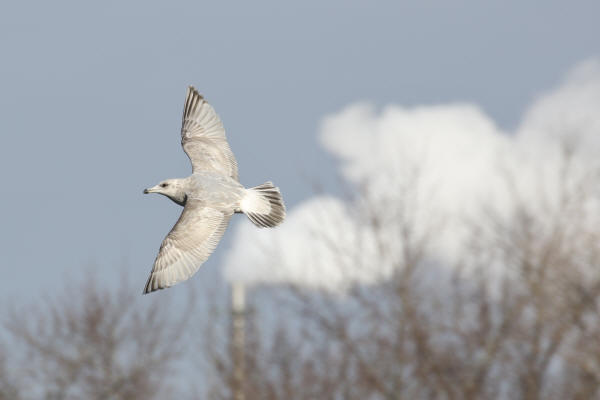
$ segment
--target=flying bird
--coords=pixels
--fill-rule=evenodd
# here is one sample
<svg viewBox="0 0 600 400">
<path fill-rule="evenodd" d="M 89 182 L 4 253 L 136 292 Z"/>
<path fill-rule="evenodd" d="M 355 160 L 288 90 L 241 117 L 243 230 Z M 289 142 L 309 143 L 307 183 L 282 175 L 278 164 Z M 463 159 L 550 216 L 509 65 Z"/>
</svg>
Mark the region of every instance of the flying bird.
<svg viewBox="0 0 600 400">
<path fill-rule="evenodd" d="M 145 189 L 143 193 L 160 193 L 184 208 L 180 217 L 163 241 L 144 289 L 144 294 L 169 287 L 190 278 L 208 258 L 218 244 L 226 229 L 230 219 L 234 213 L 244 213 L 257 227 L 275 227 L 285 219 L 285 207 L 279 189 L 270 182 L 251 188 L 246 188 L 239 182 L 237 162 L 228 144 L 223 124 L 214 109 L 191 85 L 187 91 L 183 114 L 181 133 L 181 144 L 192 165 L 192 175 L 185 178 L 167 179 L 152 187 Z"/>
</svg>

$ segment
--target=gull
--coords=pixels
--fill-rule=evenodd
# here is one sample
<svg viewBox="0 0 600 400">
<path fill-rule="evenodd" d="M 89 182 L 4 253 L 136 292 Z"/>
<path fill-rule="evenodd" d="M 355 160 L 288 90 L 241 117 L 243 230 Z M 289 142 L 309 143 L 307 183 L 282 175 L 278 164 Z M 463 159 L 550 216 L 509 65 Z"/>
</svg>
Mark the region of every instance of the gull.
<svg viewBox="0 0 600 400">
<path fill-rule="evenodd" d="M 234 213 L 244 213 L 257 227 L 275 227 L 285 219 L 285 207 L 279 189 L 270 182 L 251 188 L 246 188 L 239 182 L 237 162 L 228 144 L 223 124 L 214 109 L 191 85 L 187 91 L 183 114 L 181 133 L 181 144 L 192 165 L 192 175 L 185 178 L 167 179 L 152 187 L 145 189 L 144 193 L 158 193 L 164 195 L 183 208 L 180 217 L 163 241 L 144 289 L 144 294 L 169 287 L 190 278 L 208 258 L 220 241 Z"/>
</svg>

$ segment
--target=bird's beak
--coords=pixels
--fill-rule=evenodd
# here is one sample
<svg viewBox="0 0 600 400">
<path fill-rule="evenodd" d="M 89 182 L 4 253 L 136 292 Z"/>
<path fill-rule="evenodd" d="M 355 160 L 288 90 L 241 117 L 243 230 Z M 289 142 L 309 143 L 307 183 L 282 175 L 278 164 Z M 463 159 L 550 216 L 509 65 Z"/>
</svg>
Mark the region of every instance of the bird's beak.
<svg viewBox="0 0 600 400">
<path fill-rule="evenodd" d="M 153 187 L 144 189 L 143 193 L 146 194 L 152 193 L 157 191 L 156 186 Z"/>
</svg>

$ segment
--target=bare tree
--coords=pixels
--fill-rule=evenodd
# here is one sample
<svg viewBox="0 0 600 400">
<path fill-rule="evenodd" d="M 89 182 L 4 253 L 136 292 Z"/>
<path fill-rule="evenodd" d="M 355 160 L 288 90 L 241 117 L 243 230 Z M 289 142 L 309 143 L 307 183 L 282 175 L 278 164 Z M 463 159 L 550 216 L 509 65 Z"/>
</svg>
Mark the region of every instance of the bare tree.
<svg viewBox="0 0 600 400">
<path fill-rule="evenodd" d="M 188 311 L 168 300 L 165 296 L 143 297 L 125 283 L 115 289 L 97 286 L 99 280 L 90 275 L 81 283 L 76 283 L 59 295 L 49 297 L 26 308 L 15 309 L 6 320 L 5 326 L 10 334 L 8 340 L 13 344 L 12 375 L 19 378 L 23 398 L 68 399 L 139 399 L 167 398 L 175 392 L 173 374 L 184 349 L 183 337 L 188 325 Z M 187 302 L 186 307 L 192 306 L 193 302 Z"/>
<path fill-rule="evenodd" d="M 7 363 L 5 354 L 6 346 L 2 346 L 0 349 L 0 400 L 18 400 L 22 398 L 20 392 L 18 383 L 13 380 L 17 377 L 13 377 L 9 370 Z"/>
<path fill-rule="evenodd" d="M 508 177 L 506 190 L 513 194 L 513 207 L 507 215 L 488 210 L 477 220 L 464 222 L 470 233 L 462 245 L 459 259 L 451 266 L 437 260 L 429 247 L 443 231 L 443 221 L 434 221 L 430 227 L 415 219 L 422 194 L 418 194 L 419 173 L 387 198 L 371 196 L 367 184 L 350 202 L 361 227 L 352 246 L 340 248 L 338 239 L 315 230 L 314 238 L 330 245 L 338 268 L 370 268 L 377 271 L 384 264 L 392 264 L 393 273 L 371 283 L 356 284 L 342 295 L 315 288 L 258 286 L 251 291 L 249 303 L 255 311 L 247 315 L 247 333 L 245 394 L 247 399 L 533 399 L 588 399 L 600 396 L 600 227 L 593 224 L 600 202 L 596 183 L 599 171 L 575 169 L 571 152 L 565 151 L 557 176 L 558 184 L 540 192 L 539 199 L 524 198 Z M 212 351 L 212 361 L 219 366 L 212 384 L 221 390 L 219 398 L 230 398 L 232 360 L 227 351 Z M 376 257 L 368 262 L 358 254 L 364 250 L 364 232 L 375 242 Z M 284 260 L 273 253 L 271 258 L 274 269 Z M 225 334 L 220 348 L 226 348 L 228 341 Z"/>
</svg>

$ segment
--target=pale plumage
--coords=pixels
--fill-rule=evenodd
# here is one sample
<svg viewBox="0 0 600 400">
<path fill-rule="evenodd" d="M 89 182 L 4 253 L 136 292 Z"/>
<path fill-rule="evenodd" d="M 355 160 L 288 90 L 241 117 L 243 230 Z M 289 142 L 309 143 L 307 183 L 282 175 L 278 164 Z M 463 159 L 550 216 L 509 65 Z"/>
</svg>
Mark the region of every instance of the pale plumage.
<svg viewBox="0 0 600 400">
<path fill-rule="evenodd" d="M 224 233 L 233 213 L 244 212 L 252 222 L 261 227 L 273 227 L 282 222 L 285 217 L 285 207 L 278 188 L 268 182 L 254 188 L 246 189 L 238 181 L 237 162 L 228 144 L 222 123 L 215 111 L 193 87 L 189 87 L 185 102 L 181 134 L 182 146 L 192 163 L 192 175 L 182 179 L 170 179 L 144 191 L 146 193 L 161 193 L 185 208 L 179 219 L 162 243 L 152 271 L 144 289 L 144 294 L 168 287 L 191 277 L 214 250 Z"/>
<path fill-rule="evenodd" d="M 191 161 L 193 173 L 201 171 L 212 171 L 238 180 L 237 163 L 227 141 L 223 124 L 213 108 L 194 88 L 190 86 L 187 93 L 181 130 L 182 146 Z"/>
</svg>

